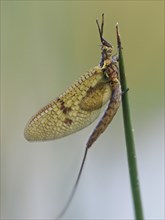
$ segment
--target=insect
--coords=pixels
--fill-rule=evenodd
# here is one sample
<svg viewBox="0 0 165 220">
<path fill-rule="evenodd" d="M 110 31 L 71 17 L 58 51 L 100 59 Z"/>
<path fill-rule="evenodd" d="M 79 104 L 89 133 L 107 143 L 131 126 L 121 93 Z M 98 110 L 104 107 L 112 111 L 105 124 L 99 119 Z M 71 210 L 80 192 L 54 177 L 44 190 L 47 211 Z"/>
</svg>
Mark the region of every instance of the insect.
<svg viewBox="0 0 165 220">
<path fill-rule="evenodd" d="M 72 192 L 66 205 L 58 217 L 61 217 L 66 210 L 69 204 L 72 199 L 78 184 L 84 164 L 88 150 L 97 139 L 104 131 L 112 120 L 120 105 L 121 99 L 121 87 L 119 77 L 119 73 L 117 57 L 112 55 L 113 50 L 113 46 L 107 41 L 103 37 L 104 18 L 104 14 L 102 14 L 102 22 L 100 27 L 98 20 L 96 20 L 101 42 L 101 60 L 98 66 L 95 67 L 84 74 L 70 87 L 61 95 L 37 112 L 30 120 L 26 126 L 24 134 L 25 138 L 29 141 L 42 141 L 51 140 L 64 137 L 80 130 L 84 128 L 90 124 L 99 116 L 102 106 L 108 102 L 105 112 L 87 141 L 86 148 L 84 156 L 77 179 Z"/>
</svg>

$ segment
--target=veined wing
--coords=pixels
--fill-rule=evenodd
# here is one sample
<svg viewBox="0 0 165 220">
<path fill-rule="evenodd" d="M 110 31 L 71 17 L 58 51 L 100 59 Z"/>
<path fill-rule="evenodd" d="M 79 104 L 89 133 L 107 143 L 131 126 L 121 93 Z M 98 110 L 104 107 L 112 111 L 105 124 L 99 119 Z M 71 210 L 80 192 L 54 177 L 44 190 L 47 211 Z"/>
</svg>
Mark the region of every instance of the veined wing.
<svg viewBox="0 0 165 220">
<path fill-rule="evenodd" d="M 50 140 L 60 138 L 78 131 L 82 129 L 92 123 L 98 116 L 101 110 L 101 107 L 110 99 L 111 95 L 111 89 L 110 84 L 108 79 L 105 75 L 100 67 L 96 67 L 81 76 L 79 80 L 77 81 L 60 96 L 56 99 L 52 101 L 38 112 L 34 115 L 27 125 L 24 132 L 25 138 L 29 141 L 39 141 Z"/>
</svg>

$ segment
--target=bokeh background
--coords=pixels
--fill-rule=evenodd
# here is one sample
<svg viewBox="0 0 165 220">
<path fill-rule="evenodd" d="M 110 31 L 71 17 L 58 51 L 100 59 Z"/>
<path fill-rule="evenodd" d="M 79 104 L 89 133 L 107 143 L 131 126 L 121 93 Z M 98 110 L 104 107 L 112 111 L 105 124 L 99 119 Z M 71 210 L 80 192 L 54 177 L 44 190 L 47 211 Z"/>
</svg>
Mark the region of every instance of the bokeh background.
<svg viewBox="0 0 165 220">
<path fill-rule="evenodd" d="M 125 66 L 127 77 L 132 118 L 134 129 L 139 175 L 145 218 L 150 219 L 164 219 L 164 1 L 1 1 L 1 219 L 53 219 L 63 207 L 70 193 L 77 175 L 83 155 L 86 142 L 97 122 L 79 132 L 65 138 L 48 142 L 30 143 L 25 140 L 23 134 L 25 125 L 31 116 L 43 106 L 67 89 L 80 75 L 99 63 L 100 59 L 99 36 L 95 21 L 97 17 L 101 21 L 101 14 L 105 12 L 105 26 L 104 37 L 114 45 L 114 53 L 116 53 L 115 23 L 119 22 L 122 41 L 124 49 Z M 64 219 L 134 219 L 133 210 L 123 127 L 122 110 L 121 107 L 112 123 L 90 150 L 87 159 L 81 180 L 75 196 L 68 210 L 64 215 Z"/>
</svg>

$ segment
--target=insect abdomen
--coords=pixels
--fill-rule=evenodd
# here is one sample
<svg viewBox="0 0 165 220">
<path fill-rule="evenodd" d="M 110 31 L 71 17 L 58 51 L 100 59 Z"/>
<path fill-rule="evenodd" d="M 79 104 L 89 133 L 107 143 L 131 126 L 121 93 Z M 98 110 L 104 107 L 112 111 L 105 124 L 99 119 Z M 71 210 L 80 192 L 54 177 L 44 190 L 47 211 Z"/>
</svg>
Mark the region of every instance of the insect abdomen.
<svg viewBox="0 0 165 220">
<path fill-rule="evenodd" d="M 100 135 L 100 134 L 104 132 L 104 131 L 110 123 L 115 115 L 120 105 L 121 99 L 121 86 L 119 81 L 116 77 L 115 79 L 112 79 L 113 83 L 112 88 L 112 96 L 108 105 L 107 109 L 106 109 L 104 114 L 98 124 L 89 138 L 87 144 L 86 143 L 87 148 L 91 147 L 92 145 L 97 139 Z"/>
</svg>

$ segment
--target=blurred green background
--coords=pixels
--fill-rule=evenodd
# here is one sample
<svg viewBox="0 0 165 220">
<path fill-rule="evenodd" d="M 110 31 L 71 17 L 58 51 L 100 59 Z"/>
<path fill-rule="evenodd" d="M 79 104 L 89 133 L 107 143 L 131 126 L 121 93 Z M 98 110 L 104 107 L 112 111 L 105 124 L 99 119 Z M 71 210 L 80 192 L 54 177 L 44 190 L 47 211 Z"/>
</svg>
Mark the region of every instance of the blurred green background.
<svg viewBox="0 0 165 220">
<path fill-rule="evenodd" d="M 124 51 L 125 65 L 129 89 L 129 94 L 136 146 L 140 182 L 145 218 L 150 219 L 164 219 L 164 73 L 164 1 L 1 1 L 1 219 L 52 219 L 57 215 L 64 205 L 71 191 L 83 156 L 85 144 L 96 123 L 77 133 L 59 140 L 42 143 L 28 143 L 24 138 L 23 134 L 25 125 L 31 116 L 39 109 L 60 94 L 74 82 L 80 75 L 99 63 L 100 59 L 99 36 L 95 21 L 97 17 L 101 21 L 101 14 L 105 12 L 105 24 L 104 37 L 114 45 L 114 53 L 116 53 L 115 23 L 119 22 Z M 133 219 L 133 211 L 130 187 L 121 108 L 109 127 L 90 150 L 79 186 L 74 199 L 64 217 L 74 219 Z"/>
</svg>

